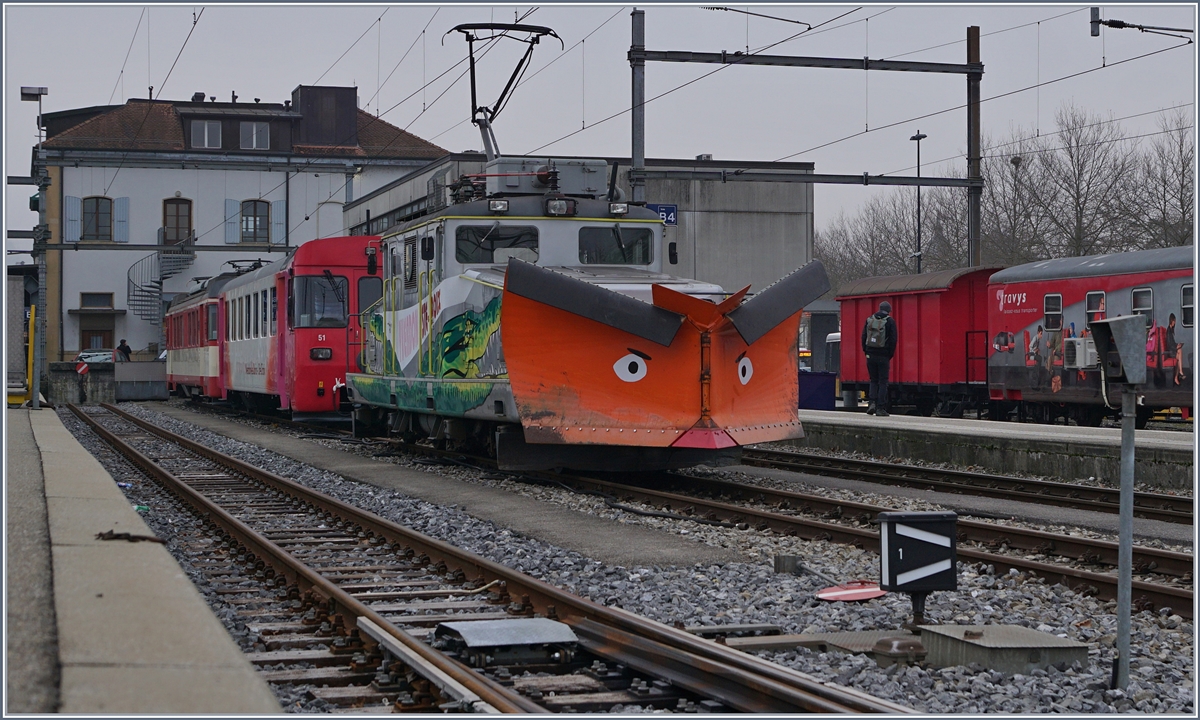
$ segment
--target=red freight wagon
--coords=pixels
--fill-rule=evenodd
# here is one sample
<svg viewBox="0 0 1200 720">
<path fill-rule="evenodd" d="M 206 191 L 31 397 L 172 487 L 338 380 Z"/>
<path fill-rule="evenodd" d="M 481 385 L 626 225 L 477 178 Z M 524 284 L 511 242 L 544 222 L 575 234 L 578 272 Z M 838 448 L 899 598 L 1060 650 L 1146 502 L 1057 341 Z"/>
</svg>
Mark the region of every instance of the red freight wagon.
<svg viewBox="0 0 1200 720">
<path fill-rule="evenodd" d="M 963 268 L 927 274 L 865 278 L 844 287 L 837 298 L 841 307 L 841 383 L 843 392 L 868 391 L 869 379 L 860 340 L 862 329 L 868 317 L 877 311 L 881 300 L 890 302 L 898 333 L 898 345 L 891 364 L 889 391 L 892 405 L 914 405 L 922 415 L 930 415 L 936 410 L 942 415 L 959 414 L 965 408 L 987 402 L 987 300 L 988 280 L 997 268 Z"/>
</svg>

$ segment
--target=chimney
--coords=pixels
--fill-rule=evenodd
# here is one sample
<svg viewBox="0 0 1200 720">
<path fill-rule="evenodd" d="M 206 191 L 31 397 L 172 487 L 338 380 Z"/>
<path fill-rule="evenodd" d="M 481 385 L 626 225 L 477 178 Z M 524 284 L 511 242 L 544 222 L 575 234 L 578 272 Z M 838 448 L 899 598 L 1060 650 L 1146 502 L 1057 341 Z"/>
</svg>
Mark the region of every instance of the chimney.
<svg viewBox="0 0 1200 720">
<path fill-rule="evenodd" d="M 232 103 L 236 103 L 238 96 L 237 96 L 235 91 L 231 91 L 231 101 Z"/>
<path fill-rule="evenodd" d="M 284 100 L 283 104 L 285 111 L 291 109 L 291 100 Z"/>
<path fill-rule="evenodd" d="M 203 91 L 194 93 L 190 100 L 193 102 L 203 102 L 205 98 L 205 93 Z"/>
</svg>

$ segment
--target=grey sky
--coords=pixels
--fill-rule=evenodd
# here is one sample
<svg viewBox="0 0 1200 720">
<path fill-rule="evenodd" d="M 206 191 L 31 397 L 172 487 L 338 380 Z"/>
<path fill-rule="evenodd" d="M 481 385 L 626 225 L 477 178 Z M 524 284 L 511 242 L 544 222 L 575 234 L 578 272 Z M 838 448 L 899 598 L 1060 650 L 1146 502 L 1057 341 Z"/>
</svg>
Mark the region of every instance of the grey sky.
<svg viewBox="0 0 1200 720">
<path fill-rule="evenodd" d="M 298 84 L 358 85 L 362 104 L 391 122 L 452 151 L 481 148 L 478 132 L 468 123 L 469 87 L 465 77 L 447 90 L 465 63 L 421 92 L 420 87 L 466 56 L 461 35 L 441 36 L 459 22 L 510 22 L 532 6 L 397 5 L 387 6 L 207 6 L 168 80 L 164 81 L 202 5 L 140 6 L 4 5 L 5 172 L 9 175 L 28 175 L 37 105 L 19 101 L 20 85 L 46 85 L 45 112 L 145 98 L 149 84 L 160 98 L 186 100 L 197 90 L 227 101 L 234 90 L 242 101 L 282 102 Z M 766 53 L 964 62 L 966 26 L 980 25 L 984 135 L 1001 140 L 1017 127 L 1053 133 L 1055 110 L 1068 101 L 1104 117 L 1120 118 L 1183 104 L 1194 119 L 1196 44 L 1125 62 L 1120 61 L 1185 43 L 1178 38 L 1105 28 L 1101 38 L 1090 37 L 1087 5 L 897 5 L 736 6 L 817 25 L 844 16 Z M 922 143 L 923 175 L 965 168 L 965 109 L 873 129 L 964 104 L 966 82 L 963 76 L 763 67 L 728 67 L 647 105 L 647 156 L 688 158 L 704 152 L 721 159 L 813 161 L 819 173 L 912 173 L 916 150 L 908 138 L 919 130 L 929 136 Z M 630 154 L 630 115 L 602 120 L 630 107 L 630 15 L 633 5 L 541 5 L 525 22 L 553 27 L 566 43 L 566 53 L 551 39 L 536 47 L 527 79 L 494 126 L 502 152 L 525 154 L 587 125 L 588 129 L 539 150 L 538 154 Z M 645 6 L 647 47 L 654 50 L 753 51 L 802 31 L 801 25 L 677 5 Z M 1147 25 L 1195 28 L 1197 5 L 1136 5 L 1102 7 L 1102 16 Z M 817 185 L 815 193 L 817 228 L 854 209 L 879 189 Z M 491 103 L 525 45 L 505 40 L 480 62 L 480 100 Z M 648 99 L 713 71 L 720 66 L 650 63 L 647 68 Z M 37 219 L 26 207 L 31 188 L 20 186 L 6 190 L 5 229 L 29 229 Z M 1122 121 L 1130 136 L 1157 131 L 1155 113 Z M 994 100 L 989 98 L 1101 66 L 1105 69 Z M 869 127 L 873 132 L 809 151 Z M 360 42 L 334 63 L 366 31 Z"/>
</svg>

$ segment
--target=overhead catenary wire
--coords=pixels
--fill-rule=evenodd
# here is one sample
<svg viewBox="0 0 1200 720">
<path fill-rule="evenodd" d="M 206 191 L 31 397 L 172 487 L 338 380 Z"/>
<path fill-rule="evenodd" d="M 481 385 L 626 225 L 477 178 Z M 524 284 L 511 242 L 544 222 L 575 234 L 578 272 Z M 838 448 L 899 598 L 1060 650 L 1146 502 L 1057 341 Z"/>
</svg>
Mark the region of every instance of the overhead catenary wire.
<svg viewBox="0 0 1200 720">
<path fill-rule="evenodd" d="M 1115 118 L 1103 120 L 1081 126 L 1080 129 L 1084 129 L 1174 110 L 1186 107 L 1192 107 L 1192 103 L 1183 103 L 1177 105 Z M 990 151 L 1034 141 L 1040 138 L 1048 138 L 1062 133 L 1064 131 L 1055 131 L 1042 136 L 1036 136 L 1025 137 L 991 146 Z M 954 155 L 923 163 L 923 165 L 932 166 L 944 162 L 965 158 L 965 153 L 959 153 Z M 881 173 L 881 176 L 891 175 L 915 169 L 915 164 L 897 170 Z M 982 159 L 1005 157 L 1005 155 L 982 155 Z"/>
<path fill-rule="evenodd" d="M 736 58 L 728 64 L 719 66 L 715 69 L 646 100 L 643 104 L 647 105 L 652 102 L 682 89 L 735 65 L 741 64 Z M 574 131 L 531 150 L 525 154 L 532 154 L 587 130 L 594 128 L 611 120 L 631 112 L 633 108 L 627 108 L 610 115 L 586 128 Z M 774 43 L 755 50 L 744 57 L 760 54 L 763 51 L 811 33 L 822 26 L 837 20 L 861 9 L 860 7 L 844 13 L 832 19 L 811 27 L 811 28 Z M 842 27 L 861 21 L 855 21 L 838 27 Z M 894 8 L 875 14 L 877 16 Z"/>
<path fill-rule="evenodd" d="M 383 16 L 390 10 L 390 5 L 371 24 L 334 62 L 323 74 L 314 81 L 313 85 L 319 84 L 322 79 L 355 47 L 377 23 L 381 22 Z"/>
<path fill-rule="evenodd" d="M 367 103 L 369 105 L 371 101 L 376 101 L 377 105 L 377 117 L 379 116 L 377 99 L 382 89 L 390 80 L 413 49 L 418 41 L 422 41 L 429 26 L 440 10 L 440 8 L 435 8 L 435 11 L 420 33 L 416 37 L 388 75 L 377 88 L 376 95 L 369 99 Z M 424 64 L 423 66 L 423 83 L 424 81 Z"/>
<path fill-rule="evenodd" d="M 145 113 L 130 141 L 130 150 L 137 141 L 139 135 L 153 109 L 153 102 L 154 98 L 151 87 Z M 171 75 L 199 20 L 199 15 L 194 15 L 192 26 L 179 51 L 176 58 L 163 82 L 163 86 Z M 130 151 L 128 148 L 123 154 L 113 175 L 106 184 L 102 194 L 107 197 L 123 166 L 125 161 L 128 157 Z M 147 39 L 149 44 L 149 8 L 146 8 L 147 32 Z M 203 15 L 204 7 L 199 14 Z"/>
<path fill-rule="evenodd" d="M 155 97 L 160 97 L 166 84 L 174 70 L 196 27 L 200 18 L 203 14 L 205 8 L 202 7 L 199 14 L 194 14 L 192 26 L 168 72 L 161 84 Z"/>
<path fill-rule="evenodd" d="M 123 62 L 117 80 L 114 84 L 113 90 L 107 104 L 111 104 L 112 100 L 115 95 L 118 85 L 123 85 L 123 78 L 126 66 L 142 22 L 146 14 L 147 9 L 143 8 L 141 12 Z"/>
<path fill-rule="evenodd" d="M 1110 64 L 1095 67 L 1049 80 L 1038 84 L 1006 92 L 980 100 L 981 103 L 992 101 L 1024 92 L 1040 87 L 1053 84 L 1130 62 L 1146 58 L 1186 46 L 1192 43 L 1188 42 L 1160 49 L 1135 56 Z M 960 104 L 951 107 L 879 126 L 868 132 L 877 132 L 881 130 L 967 108 L 967 104 Z M 778 158 L 773 162 L 778 162 L 821 149 L 867 134 L 867 132 L 859 132 Z"/>
</svg>

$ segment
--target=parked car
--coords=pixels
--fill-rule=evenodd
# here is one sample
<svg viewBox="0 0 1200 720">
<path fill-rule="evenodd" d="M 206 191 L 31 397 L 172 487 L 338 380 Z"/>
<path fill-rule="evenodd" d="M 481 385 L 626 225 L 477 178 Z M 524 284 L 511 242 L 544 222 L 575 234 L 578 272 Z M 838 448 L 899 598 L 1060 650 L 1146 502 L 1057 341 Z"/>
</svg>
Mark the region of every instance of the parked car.
<svg viewBox="0 0 1200 720">
<path fill-rule="evenodd" d="M 126 362 L 125 356 L 114 349 L 88 349 L 80 352 L 74 359 L 75 362 L 85 362 L 89 364 L 109 362 Z"/>
</svg>

